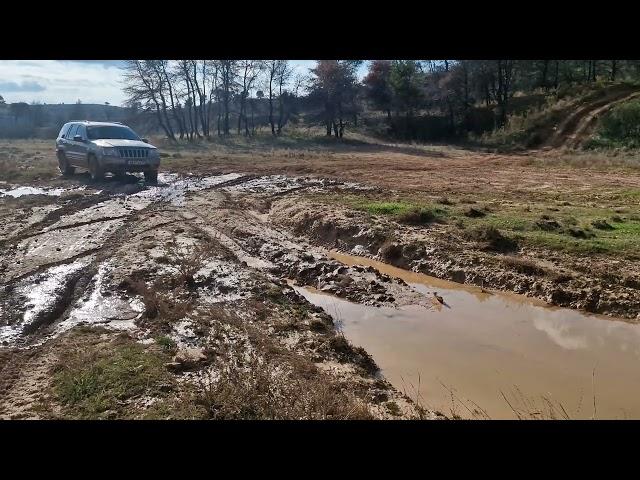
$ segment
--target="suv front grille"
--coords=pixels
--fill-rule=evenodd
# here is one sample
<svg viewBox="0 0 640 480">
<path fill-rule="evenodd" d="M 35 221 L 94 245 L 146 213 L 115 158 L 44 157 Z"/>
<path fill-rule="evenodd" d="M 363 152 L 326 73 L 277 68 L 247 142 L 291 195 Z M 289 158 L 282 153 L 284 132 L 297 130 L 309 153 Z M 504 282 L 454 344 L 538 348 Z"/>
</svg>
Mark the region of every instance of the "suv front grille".
<svg viewBox="0 0 640 480">
<path fill-rule="evenodd" d="M 120 157 L 125 158 L 147 158 L 149 154 L 149 149 L 145 148 L 118 148 Z"/>
</svg>

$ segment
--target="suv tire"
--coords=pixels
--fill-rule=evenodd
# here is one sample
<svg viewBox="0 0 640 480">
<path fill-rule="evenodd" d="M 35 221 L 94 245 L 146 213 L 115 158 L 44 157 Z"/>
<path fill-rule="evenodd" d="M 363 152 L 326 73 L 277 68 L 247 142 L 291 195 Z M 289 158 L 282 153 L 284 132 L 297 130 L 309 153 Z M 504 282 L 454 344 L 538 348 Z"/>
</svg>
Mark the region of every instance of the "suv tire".
<svg viewBox="0 0 640 480">
<path fill-rule="evenodd" d="M 63 176 L 68 176 L 73 175 L 75 171 L 75 167 L 70 166 L 64 152 L 58 152 L 57 154 L 59 169 Z"/>
<path fill-rule="evenodd" d="M 104 180 L 104 172 L 101 167 L 98 160 L 95 156 L 91 155 L 88 160 L 89 165 L 89 172 L 91 176 L 92 181 L 96 182 Z"/>
<path fill-rule="evenodd" d="M 150 170 L 144 172 L 145 182 L 149 184 L 157 184 L 158 171 L 156 170 Z"/>
</svg>

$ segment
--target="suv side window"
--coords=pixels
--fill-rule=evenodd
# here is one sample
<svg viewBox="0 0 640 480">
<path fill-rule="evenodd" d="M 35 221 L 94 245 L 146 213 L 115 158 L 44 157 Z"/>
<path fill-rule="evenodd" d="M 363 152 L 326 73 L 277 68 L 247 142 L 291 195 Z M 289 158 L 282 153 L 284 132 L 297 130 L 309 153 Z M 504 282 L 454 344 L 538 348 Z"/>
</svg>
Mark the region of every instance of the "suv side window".
<svg viewBox="0 0 640 480">
<path fill-rule="evenodd" d="M 88 138 L 87 137 L 87 134 L 85 125 L 79 124 L 76 133 L 73 135 L 79 135 L 84 139 Z"/>
<path fill-rule="evenodd" d="M 66 138 L 65 136 L 67 131 L 69 130 L 70 125 L 66 124 L 61 128 L 61 129 L 58 136 L 60 138 Z"/>
<path fill-rule="evenodd" d="M 68 130 L 65 136 L 65 138 L 69 140 L 73 140 L 74 135 L 75 136 L 78 125 L 76 124 L 72 124 Z"/>
</svg>

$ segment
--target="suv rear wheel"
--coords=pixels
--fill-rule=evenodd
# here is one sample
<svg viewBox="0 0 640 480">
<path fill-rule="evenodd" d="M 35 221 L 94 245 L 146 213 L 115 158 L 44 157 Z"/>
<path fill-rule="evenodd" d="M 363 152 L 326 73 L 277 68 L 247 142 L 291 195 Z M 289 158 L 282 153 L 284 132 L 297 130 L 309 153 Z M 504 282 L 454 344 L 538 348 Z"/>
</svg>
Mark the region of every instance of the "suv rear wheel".
<svg viewBox="0 0 640 480">
<path fill-rule="evenodd" d="M 91 178 L 94 182 L 98 181 L 102 181 L 104 178 L 104 172 L 101 167 L 96 157 L 92 155 L 89 158 L 89 170 Z"/>
<path fill-rule="evenodd" d="M 58 152 L 57 154 L 59 169 L 62 175 L 67 176 L 73 175 L 75 171 L 75 167 L 70 166 L 64 152 Z"/>
<path fill-rule="evenodd" d="M 149 170 L 144 172 L 145 182 L 151 184 L 156 184 L 157 182 L 158 171 L 156 170 Z"/>
</svg>

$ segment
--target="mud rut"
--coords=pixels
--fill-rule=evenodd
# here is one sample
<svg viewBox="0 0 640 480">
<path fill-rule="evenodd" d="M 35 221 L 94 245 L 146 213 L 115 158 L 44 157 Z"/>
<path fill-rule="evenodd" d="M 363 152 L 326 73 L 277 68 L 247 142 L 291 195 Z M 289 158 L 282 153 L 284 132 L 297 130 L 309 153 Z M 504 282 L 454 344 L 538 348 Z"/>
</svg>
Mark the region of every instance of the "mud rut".
<svg viewBox="0 0 640 480">
<path fill-rule="evenodd" d="M 145 308 L 140 296 L 122 289 L 123 282 L 136 275 L 150 283 L 159 275 L 175 272 L 175 266 L 164 265 L 169 244 L 177 245 L 187 253 L 196 245 L 209 244 L 210 254 L 199 259 L 195 300 L 198 306 L 229 305 L 243 311 L 269 285 L 277 285 L 281 292 L 313 311 L 313 307 L 286 283 L 292 279 L 303 285 L 310 285 L 358 302 L 375 305 L 419 304 L 432 309 L 431 301 L 400 280 L 393 279 L 372 268 L 348 267 L 327 257 L 324 252 L 272 225 L 268 213 L 272 200 L 304 190 L 357 189 L 357 185 L 334 181 L 276 176 L 262 177 L 233 174 L 201 178 L 183 178 L 169 174 L 161 177 L 159 187 L 126 186 L 125 192 L 109 192 L 82 196 L 49 213 L 41 220 L 21 230 L 19 225 L 2 243 L 3 256 L 0 260 L 0 354 L 12 357 L 0 366 L 0 414 L 8 418 L 26 416 L 49 377 L 55 348 L 60 348 L 64 333 L 79 325 L 99 325 L 115 331 L 124 330 L 143 341 L 150 334 L 141 323 Z M 376 397 L 396 400 L 405 416 L 414 416 L 412 402 L 377 374 L 365 375 L 346 360 L 318 351 L 310 352 L 323 371 L 377 388 Z M 312 333 L 293 332 L 277 336 L 277 340 L 288 348 L 306 353 L 318 343 Z M 175 326 L 171 335 L 181 347 L 198 345 L 188 318 Z M 389 416 L 378 408 L 379 417 Z"/>
</svg>

